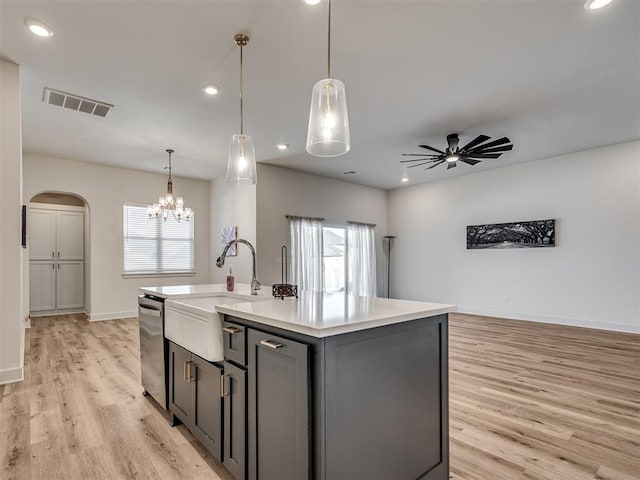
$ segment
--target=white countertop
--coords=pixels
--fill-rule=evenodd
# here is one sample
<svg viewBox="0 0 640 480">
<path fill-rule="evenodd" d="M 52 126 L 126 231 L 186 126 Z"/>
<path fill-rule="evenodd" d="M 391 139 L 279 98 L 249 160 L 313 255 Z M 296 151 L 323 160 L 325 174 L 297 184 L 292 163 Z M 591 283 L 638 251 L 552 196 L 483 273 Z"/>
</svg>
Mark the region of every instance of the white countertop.
<svg viewBox="0 0 640 480">
<path fill-rule="evenodd" d="M 202 297 L 223 296 L 242 298 L 251 295 L 251 289 L 249 284 L 236 283 L 234 292 L 227 292 L 225 284 L 178 285 L 172 286 L 144 287 L 140 287 L 139 291 L 143 293 L 166 299 L 191 298 Z M 263 285 L 259 291 L 257 296 L 253 296 L 253 298 L 272 299 L 271 292 L 271 286 L 267 286 Z"/>
<path fill-rule="evenodd" d="M 378 327 L 451 312 L 457 310 L 454 305 L 372 297 L 360 297 L 336 293 L 321 293 L 302 291 L 299 299 L 292 298 L 276 299 L 271 295 L 271 286 L 263 286 L 256 296 L 251 296 L 250 284 L 236 284 L 234 292 L 227 292 L 225 284 L 204 284 L 151 287 L 140 287 L 141 292 L 169 300 L 175 300 L 171 304 L 194 313 L 201 311 L 227 314 L 252 321 L 319 338 Z"/>
<path fill-rule="evenodd" d="M 372 297 L 359 297 L 337 293 L 318 293 L 302 291 L 298 300 L 289 298 L 283 300 L 277 299 L 214 306 L 217 312 L 231 315 L 263 324 L 319 338 L 403 322 L 447 313 L 455 311 L 456 307 L 451 305 Z"/>
</svg>

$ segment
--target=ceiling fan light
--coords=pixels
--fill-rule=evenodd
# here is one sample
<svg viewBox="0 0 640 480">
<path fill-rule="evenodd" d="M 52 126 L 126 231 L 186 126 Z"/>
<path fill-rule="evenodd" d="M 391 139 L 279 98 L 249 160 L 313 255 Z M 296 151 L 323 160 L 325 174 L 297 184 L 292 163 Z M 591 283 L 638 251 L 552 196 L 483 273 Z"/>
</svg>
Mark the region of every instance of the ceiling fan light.
<svg viewBox="0 0 640 480">
<path fill-rule="evenodd" d="M 450 155 L 446 157 L 446 160 L 449 162 L 455 162 L 459 160 L 460 158 L 460 156 L 458 155 Z"/>
<path fill-rule="evenodd" d="M 345 86 L 340 80 L 332 79 L 324 79 L 317 82 L 313 88 L 307 136 L 306 150 L 309 154 L 320 157 L 331 157 L 346 154 L 350 149 L 350 139 L 348 113 L 347 108 Z"/>
<path fill-rule="evenodd" d="M 239 184 L 257 184 L 257 173 L 254 144 L 252 137 L 241 134 L 232 135 L 229 150 L 226 179 L 229 182 Z"/>
<path fill-rule="evenodd" d="M 590 11 L 596 10 L 604 7 L 610 4 L 613 0 L 587 0 L 585 4 L 585 9 L 589 10 Z"/>
</svg>

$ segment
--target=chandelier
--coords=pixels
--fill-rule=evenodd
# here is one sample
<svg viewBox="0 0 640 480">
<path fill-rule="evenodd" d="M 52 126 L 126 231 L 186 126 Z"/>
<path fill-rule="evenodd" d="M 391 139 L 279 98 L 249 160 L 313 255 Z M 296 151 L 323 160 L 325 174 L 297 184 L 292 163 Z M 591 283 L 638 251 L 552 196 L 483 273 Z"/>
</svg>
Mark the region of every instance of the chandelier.
<svg viewBox="0 0 640 480">
<path fill-rule="evenodd" d="M 182 220 L 189 221 L 193 213 L 191 208 L 185 208 L 183 197 L 173 197 L 173 185 L 171 173 L 172 172 L 171 157 L 174 152 L 173 148 L 165 150 L 169 155 L 169 166 L 164 168 L 169 170 L 169 176 L 167 184 L 167 193 L 159 198 L 159 202 L 148 207 L 147 212 L 150 218 L 156 218 L 160 217 L 166 221 L 170 212 L 179 223 Z"/>
</svg>

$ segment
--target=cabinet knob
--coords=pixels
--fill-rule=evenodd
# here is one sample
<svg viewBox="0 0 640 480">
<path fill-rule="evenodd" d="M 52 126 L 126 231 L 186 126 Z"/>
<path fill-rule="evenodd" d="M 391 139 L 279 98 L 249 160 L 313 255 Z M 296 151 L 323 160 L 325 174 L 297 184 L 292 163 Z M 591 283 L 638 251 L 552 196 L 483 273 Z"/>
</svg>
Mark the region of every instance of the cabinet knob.
<svg viewBox="0 0 640 480">
<path fill-rule="evenodd" d="M 261 346 L 262 345 L 268 347 L 272 349 L 278 349 L 283 347 L 284 345 L 279 343 L 273 342 L 269 340 L 264 340 L 260 341 Z"/>
</svg>

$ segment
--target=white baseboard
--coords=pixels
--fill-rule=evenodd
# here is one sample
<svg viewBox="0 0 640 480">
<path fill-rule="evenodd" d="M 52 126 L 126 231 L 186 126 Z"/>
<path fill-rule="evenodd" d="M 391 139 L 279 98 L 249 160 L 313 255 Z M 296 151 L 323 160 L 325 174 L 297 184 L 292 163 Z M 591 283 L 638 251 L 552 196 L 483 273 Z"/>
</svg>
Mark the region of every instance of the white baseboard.
<svg viewBox="0 0 640 480">
<path fill-rule="evenodd" d="M 22 381 L 24 378 L 24 372 L 23 367 L 17 367 L 13 368 L 0 370 L 0 385 L 3 384 L 13 383 Z"/>
<path fill-rule="evenodd" d="M 640 334 L 640 324 L 632 325 L 621 323 L 610 323 L 564 318 L 553 317 L 531 314 L 491 311 L 469 307 L 457 306 L 457 312 L 491 317 L 511 319 L 572 326 L 629 333 Z"/>
<path fill-rule="evenodd" d="M 99 321 L 119 319 L 129 318 L 138 316 L 138 312 L 136 309 L 132 311 L 117 312 L 97 314 L 91 313 L 89 315 L 89 321 L 93 322 L 94 321 Z"/>
<path fill-rule="evenodd" d="M 41 311 L 35 312 L 30 312 L 30 318 L 34 318 L 46 316 L 53 316 L 70 314 L 87 313 L 86 309 L 82 308 L 82 309 L 58 310 Z"/>
</svg>

